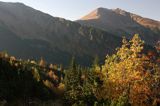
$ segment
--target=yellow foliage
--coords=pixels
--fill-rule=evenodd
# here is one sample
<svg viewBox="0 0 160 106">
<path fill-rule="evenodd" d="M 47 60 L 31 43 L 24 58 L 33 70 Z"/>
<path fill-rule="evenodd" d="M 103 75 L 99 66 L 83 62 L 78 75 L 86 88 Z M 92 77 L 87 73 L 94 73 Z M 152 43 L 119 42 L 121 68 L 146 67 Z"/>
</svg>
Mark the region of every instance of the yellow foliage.
<svg viewBox="0 0 160 106">
<path fill-rule="evenodd" d="M 111 56 L 107 56 L 106 59 L 105 63 L 102 67 L 102 71 L 100 71 L 101 73 L 99 77 L 103 80 L 103 85 L 95 91 L 95 94 L 98 99 L 105 99 L 118 100 L 125 92 L 128 96 L 129 101 L 132 105 L 139 106 L 147 106 L 147 102 L 150 101 L 154 102 L 153 101 L 155 98 L 155 92 L 159 92 L 157 91 L 160 90 L 160 88 L 155 88 L 152 86 L 158 84 L 158 82 L 154 79 L 156 78 L 160 81 L 160 70 L 156 65 L 147 59 L 146 59 L 145 55 L 141 53 L 143 49 L 143 46 L 144 42 L 140 39 L 138 35 L 136 34 L 129 42 L 124 38 L 122 42 L 123 42 L 123 44 L 121 48 L 119 48 L 116 54 Z M 154 70 L 154 74 L 150 72 Z"/>
</svg>

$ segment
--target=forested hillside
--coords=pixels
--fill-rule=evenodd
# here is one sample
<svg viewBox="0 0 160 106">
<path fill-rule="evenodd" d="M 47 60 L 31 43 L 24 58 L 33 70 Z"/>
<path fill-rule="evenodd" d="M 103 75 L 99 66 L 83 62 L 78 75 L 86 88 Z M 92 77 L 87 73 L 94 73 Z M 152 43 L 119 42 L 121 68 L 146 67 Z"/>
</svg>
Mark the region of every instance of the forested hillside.
<svg viewBox="0 0 160 106">
<path fill-rule="evenodd" d="M 64 105 L 65 106 L 131 106 L 160 106 L 160 41 L 155 46 L 155 51 L 150 50 L 145 53 L 143 52 L 144 46 L 144 41 L 142 41 L 138 35 L 134 35 L 134 36 L 129 42 L 127 39 L 123 38 L 121 47 L 116 49 L 116 53 L 111 55 L 107 55 L 105 61 L 104 65 L 99 65 L 98 57 L 97 56 L 93 62 L 92 67 L 86 67 L 78 65 L 74 56 L 71 61 L 69 66 L 63 68 L 63 65 L 53 64 L 48 64 L 43 58 L 39 61 L 29 60 L 25 61 L 11 56 L 4 52 L 0 54 L 0 105 L 18 106 L 22 106 L 22 104 L 26 106 L 30 105 L 37 106 L 48 106 L 53 105 L 60 106 Z"/>
<path fill-rule="evenodd" d="M 21 103 L 17 105 L 22 105 L 24 101 L 24 103 L 29 104 L 29 102 L 34 102 L 34 99 L 37 103 L 36 99 L 45 101 L 52 100 L 54 100 L 61 93 L 57 93 L 57 91 L 59 92 L 61 91 L 59 87 L 63 87 L 62 83 L 60 82 L 62 81 L 64 77 L 64 73 L 59 70 L 58 70 L 57 66 L 50 64 L 50 66 L 47 66 L 47 65 L 43 59 L 38 63 L 34 62 L 36 61 L 30 60 L 24 61 L 20 59 L 16 59 L 16 58 L 12 56 L 8 56 L 8 54 L 6 53 L 0 53 L 0 100 L 1 102 L 0 103 L 7 102 L 8 106 L 11 102 L 11 104 L 17 106 L 16 104 L 19 103 Z"/>
</svg>

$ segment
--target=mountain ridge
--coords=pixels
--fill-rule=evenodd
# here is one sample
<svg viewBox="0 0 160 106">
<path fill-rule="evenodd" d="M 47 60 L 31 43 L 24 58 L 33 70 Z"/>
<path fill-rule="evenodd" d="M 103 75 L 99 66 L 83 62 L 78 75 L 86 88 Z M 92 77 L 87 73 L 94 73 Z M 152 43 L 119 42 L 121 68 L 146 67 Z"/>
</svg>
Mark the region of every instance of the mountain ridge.
<svg viewBox="0 0 160 106">
<path fill-rule="evenodd" d="M 34 9 L 22 4 L 16 3 L 6 3 L 0 2 L 0 25 L 1 29 L 0 34 L 0 52 L 5 50 L 9 52 L 9 54 L 13 55 L 19 58 L 23 58 L 28 59 L 28 58 L 39 59 L 43 56 L 48 62 L 59 63 L 64 63 L 64 64 L 68 63 L 72 56 L 75 55 L 80 62 L 86 64 L 90 64 L 95 55 L 99 55 L 101 57 L 105 57 L 106 54 L 110 53 L 110 54 L 114 52 L 116 47 L 120 46 L 121 38 L 107 32 L 91 27 L 84 26 L 78 23 L 66 20 L 62 18 L 53 17 L 47 14 Z M 116 43 L 113 46 L 112 42 Z"/>
<path fill-rule="evenodd" d="M 157 39 L 160 40 L 160 22 L 152 19 L 147 18 L 143 18 L 143 17 L 126 11 L 118 8 L 116 9 L 115 9 L 97 8 L 97 9 L 91 12 L 85 16 L 75 22 L 79 22 L 80 24 L 95 27 L 111 33 L 115 35 L 120 36 L 126 35 L 127 39 L 128 37 L 130 39 L 131 37 L 127 35 L 132 35 L 135 33 L 137 33 L 141 35 L 141 38 L 145 40 L 148 44 L 153 45 L 157 42 Z"/>
</svg>

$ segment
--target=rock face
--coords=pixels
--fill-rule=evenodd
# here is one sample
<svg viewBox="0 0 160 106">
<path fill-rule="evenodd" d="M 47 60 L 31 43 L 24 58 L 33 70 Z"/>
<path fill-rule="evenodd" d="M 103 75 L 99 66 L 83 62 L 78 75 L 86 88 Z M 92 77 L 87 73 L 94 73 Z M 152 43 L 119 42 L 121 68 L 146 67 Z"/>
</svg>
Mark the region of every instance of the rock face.
<svg viewBox="0 0 160 106">
<path fill-rule="evenodd" d="M 121 37 L 115 36 L 112 34 L 92 27 L 84 26 L 78 23 L 69 21 L 61 18 L 53 17 L 20 3 L 10 3 L 0 2 L 0 51 L 6 51 L 13 55 L 14 55 L 20 58 L 26 59 L 31 58 L 35 59 L 39 59 L 42 57 L 48 61 L 54 63 L 61 63 L 65 64 L 69 62 L 71 56 L 75 55 L 80 63 L 86 64 L 91 63 L 92 58 L 96 55 L 98 55 L 101 57 L 105 57 L 106 54 L 114 52 L 115 48 L 119 46 L 121 41 Z"/>
<path fill-rule="evenodd" d="M 99 8 L 78 20 L 76 21 L 84 25 L 91 26 L 101 29 L 102 29 L 111 33 L 118 36 L 125 36 L 128 38 L 132 37 L 128 35 L 132 35 L 136 33 L 140 34 L 141 38 L 145 40 L 146 42 L 147 43 L 153 45 L 159 40 L 160 40 L 160 23 L 159 21 L 151 20 L 153 19 L 144 18 L 138 15 L 127 12 L 118 8 L 116 9 L 109 9 L 103 8 Z"/>
</svg>

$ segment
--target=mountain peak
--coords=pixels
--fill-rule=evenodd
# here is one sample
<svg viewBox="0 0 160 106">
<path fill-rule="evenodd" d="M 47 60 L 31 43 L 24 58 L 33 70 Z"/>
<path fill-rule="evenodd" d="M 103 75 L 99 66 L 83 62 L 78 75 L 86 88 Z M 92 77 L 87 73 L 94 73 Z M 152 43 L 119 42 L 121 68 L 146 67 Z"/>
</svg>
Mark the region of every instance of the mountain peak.
<svg viewBox="0 0 160 106">
<path fill-rule="evenodd" d="M 110 11 L 111 10 L 106 8 L 100 7 L 96 9 L 87 15 L 81 18 L 83 20 L 96 19 L 100 18 L 102 15 L 107 14 L 105 13 Z"/>
<path fill-rule="evenodd" d="M 106 17 L 112 14 L 113 16 L 113 14 L 117 14 L 121 15 L 126 16 L 130 13 L 128 12 L 126 12 L 126 11 L 119 8 L 113 9 L 109 9 L 101 7 L 98 8 L 91 12 L 87 15 L 81 18 L 83 20 L 96 19 L 97 19 L 101 18 Z"/>
<path fill-rule="evenodd" d="M 99 8 L 85 16 L 80 20 L 78 22 L 85 25 L 89 26 L 93 26 L 100 29 L 107 31 L 108 31 L 113 34 L 117 34 L 118 36 L 132 34 L 136 33 L 140 34 L 145 41 L 149 44 L 153 45 L 157 40 L 155 39 L 160 39 L 159 33 L 160 31 L 160 22 L 158 21 L 153 20 L 148 18 L 145 18 L 141 16 L 128 12 L 119 8 L 113 9 L 108 9 L 100 7 L 101 8 Z M 130 38 L 130 36 L 127 36 L 127 38 Z"/>
<path fill-rule="evenodd" d="M 105 8 L 101 7 L 96 9 L 97 13 L 97 15 L 101 15 L 100 16 L 105 14 L 111 11 L 112 10 Z"/>
</svg>

